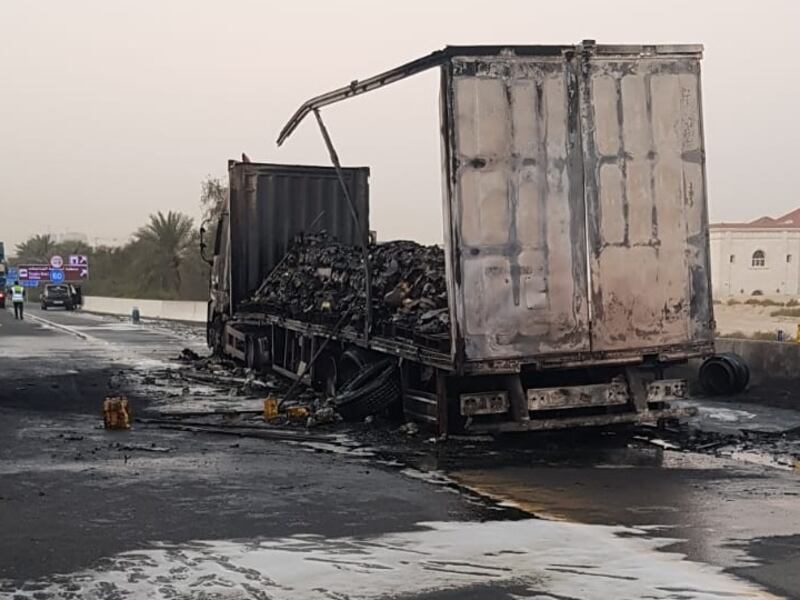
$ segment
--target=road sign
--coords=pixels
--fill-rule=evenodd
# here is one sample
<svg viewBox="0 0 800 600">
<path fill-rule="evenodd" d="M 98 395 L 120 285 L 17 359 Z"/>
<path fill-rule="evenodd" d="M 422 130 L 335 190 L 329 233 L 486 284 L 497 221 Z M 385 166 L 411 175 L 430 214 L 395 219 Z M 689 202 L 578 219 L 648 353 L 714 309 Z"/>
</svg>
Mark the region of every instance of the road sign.
<svg viewBox="0 0 800 600">
<path fill-rule="evenodd" d="M 50 277 L 50 269 L 49 265 L 18 265 L 18 277 L 20 281 L 27 280 L 41 280 L 48 281 Z"/>
<path fill-rule="evenodd" d="M 60 269 L 63 267 L 64 263 L 63 258 L 59 255 L 55 255 L 50 258 L 50 266 L 54 269 Z"/>
<path fill-rule="evenodd" d="M 7 280 L 10 281 L 16 280 L 18 277 L 18 271 L 16 267 L 10 267 L 7 272 Z"/>
<path fill-rule="evenodd" d="M 24 287 L 37 287 L 40 281 L 36 280 L 23 280 L 19 283 Z"/>
<path fill-rule="evenodd" d="M 89 266 L 66 266 L 61 269 L 53 269 L 48 265 L 20 265 L 14 278 L 21 282 L 26 281 L 42 282 L 44 283 L 79 282 L 89 278 Z"/>
<path fill-rule="evenodd" d="M 73 267 L 88 266 L 88 257 L 85 255 L 69 255 L 68 260 L 68 265 Z"/>
<path fill-rule="evenodd" d="M 76 266 L 67 266 L 64 270 L 66 277 L 66 281 L 79 281 L 83 280 L 88 279 L 89 275 L 89 266 L 83 266 L 80 267 Z"/>
</svg>

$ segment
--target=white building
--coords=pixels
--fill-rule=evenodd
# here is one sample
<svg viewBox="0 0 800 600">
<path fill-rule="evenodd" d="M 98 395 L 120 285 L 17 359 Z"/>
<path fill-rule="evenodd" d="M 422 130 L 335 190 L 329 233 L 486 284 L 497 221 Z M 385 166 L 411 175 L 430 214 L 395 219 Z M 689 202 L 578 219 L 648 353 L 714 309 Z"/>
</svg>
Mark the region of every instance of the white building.
<svg viewBox="0 0 800 600">
<path fill-rule="evenodd" d="M 736 296 L 800 296 L 800 208 L 778 218 L 764 217 L 748 223 L 720 223 L 711 225 L 710 234 L 711 266 L 713 293 L 716 298 Z"/>
<path fill-rule="evenodd" d="M 84 233 L 67 231 L 62 233 L 57 234 L 54 236 L 57 243 L 72 242 L 79 242 L 88 244 L 88 236 Z"/>
</svg>

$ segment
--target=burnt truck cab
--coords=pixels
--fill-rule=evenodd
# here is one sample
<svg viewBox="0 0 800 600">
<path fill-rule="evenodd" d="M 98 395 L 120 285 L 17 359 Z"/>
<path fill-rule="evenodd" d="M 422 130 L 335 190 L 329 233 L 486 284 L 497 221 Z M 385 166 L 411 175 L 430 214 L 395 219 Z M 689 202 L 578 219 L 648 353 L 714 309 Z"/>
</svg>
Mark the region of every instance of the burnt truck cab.
<svg viewBox="0 0 800 600">
<path fill-rule="evenodd" d="M 336 338 L 324 362 L 337 366 L 357 349 L 362 368 L 374 356 L 397 357 L 405 415 L 437 424 L 440 432 L 457 429 L 485 432 L 522 431 L 591 425 L 648 422 L 689 414 L 690 410 L 668 404 L 686 397 L 686 381 L 664 378 L 665 367 L 712 354 L 714 325 L 710 281 L 708 224 L 700 78 L 701 45 L 648 45 L 604 46 L 587 40 L 575 46 L 452 46 L 388 71 L 313 98 L 301 106 L 279 135 L 281 145 L 306 115 L 315 114 L 337 169 L 338 164 L 319 109 L 435 67 L 441 71 L 440 93 L 445 269 L 451 329 L 447 348 L 433 347 L 377 329 L 365 336 L 262 313 L 242 314 L 236 300 L 255 290 L 267 273 L 258 265 L 275 265 L 279 259 L 267 253 L 264 238 L 277 235 L 276 253 L 296 226 L 279 227 L 286 212 L 275 212 L 270 203 L 280 197 L 243 162 L 232 166 L 228 249 L 217 257 L 224 289 L 212 290 L 208 327 L 223 320 L 221 349 L 248 362 L 253 355 L 283 373 L 295 378 L 323 340 Z M 292 202 L 302 206 L 313 187 L 298 185 Z M 321 381 L 312 371 L 308 382 Z"/>
</svg>

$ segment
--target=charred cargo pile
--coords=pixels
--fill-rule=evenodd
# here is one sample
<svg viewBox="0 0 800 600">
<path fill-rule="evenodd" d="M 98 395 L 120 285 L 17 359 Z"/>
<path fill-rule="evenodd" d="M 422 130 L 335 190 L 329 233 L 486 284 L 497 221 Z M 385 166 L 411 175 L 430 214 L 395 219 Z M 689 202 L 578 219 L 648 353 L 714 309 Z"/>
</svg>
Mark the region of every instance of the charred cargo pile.
<svg viewBox="0 0 800 600">
<path fill-rule="evenodd" d="M 324 233 L 300 236 L 296 239 L 281 263 L 264 281 L 257 292 L 242 309 L 261 310 L 303 321 L 363 329 L 365 314 L 365 273 L 360 248 L 339 243 Z M 424 246 L 411 241 L 392 241 L 387 243 L 370 244 L 368 248 L 372 282 L 372 331 L 378 334 L 403 337 L 448 349 L 450 327 L 442 248 L 435 246 Z"/>
</svg>

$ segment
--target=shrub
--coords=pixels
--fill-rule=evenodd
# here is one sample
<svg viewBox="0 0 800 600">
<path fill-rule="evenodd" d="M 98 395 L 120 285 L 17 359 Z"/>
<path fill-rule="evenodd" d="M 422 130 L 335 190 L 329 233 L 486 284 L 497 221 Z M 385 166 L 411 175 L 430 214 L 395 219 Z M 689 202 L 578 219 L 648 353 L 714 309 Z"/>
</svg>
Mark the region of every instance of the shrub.
<svg viewBox="0 0 800 600">
<path fill-rule="evenodd" d="M 784 306 L 784 304 L 773 300 L 768 298 L 760 299 L 754 298 L 750 298 L 745 301 L 745 304 L 749 305 L 768 306 Z"/>
<path fill-rule="evenodd" d="M 770 312 L 770 316 L 777 317 L 783 316 L 788 317 L 800 317 L 800 308 L 783 308 Z"/>
</svg>

